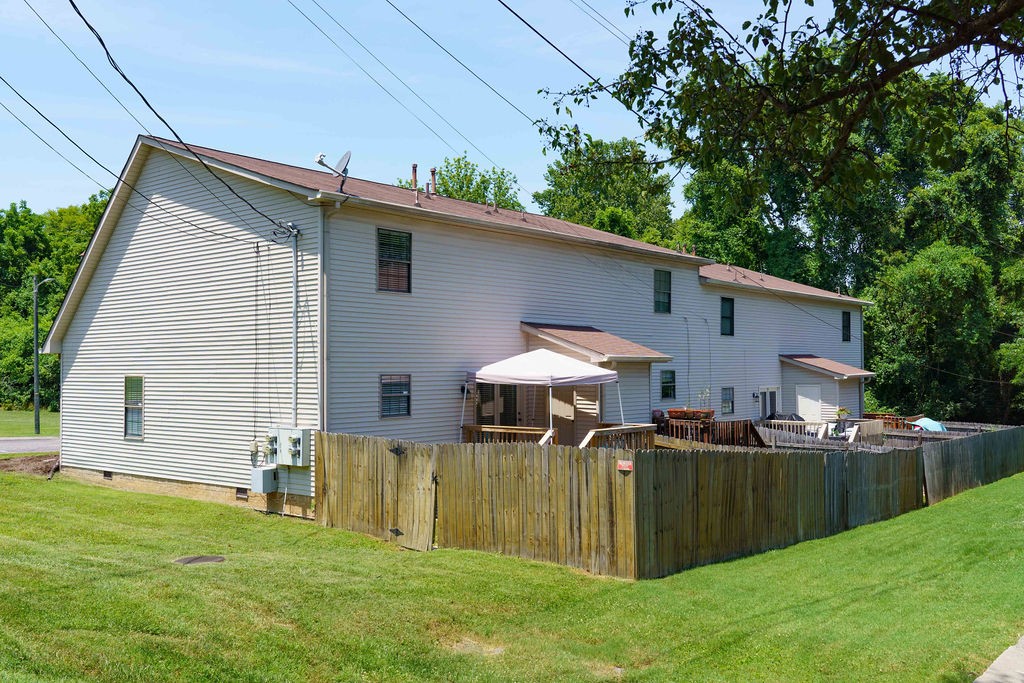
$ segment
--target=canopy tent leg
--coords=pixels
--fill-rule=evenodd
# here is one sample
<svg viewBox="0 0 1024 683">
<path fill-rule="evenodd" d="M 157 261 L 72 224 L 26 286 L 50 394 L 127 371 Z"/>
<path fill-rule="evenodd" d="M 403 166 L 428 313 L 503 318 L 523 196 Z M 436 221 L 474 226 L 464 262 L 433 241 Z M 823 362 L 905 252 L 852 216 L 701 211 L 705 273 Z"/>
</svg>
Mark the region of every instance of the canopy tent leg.
<svg viewBox="0 0 1024 683">
<path fill-rule="evenodd" d="M 623 408 L 621 396 L 621 392 L 618 379 L 615 382 L 618 398 L 619 407 L 620 413 L 620 424 L 625 424 Z"/>
<path fill-rule="evenodd" d="M 552 387 L 553 386 L 549 385 L 548 408 L 549 406 L 549 429 L 553 429 L 553 392 Z"/>
</svg>

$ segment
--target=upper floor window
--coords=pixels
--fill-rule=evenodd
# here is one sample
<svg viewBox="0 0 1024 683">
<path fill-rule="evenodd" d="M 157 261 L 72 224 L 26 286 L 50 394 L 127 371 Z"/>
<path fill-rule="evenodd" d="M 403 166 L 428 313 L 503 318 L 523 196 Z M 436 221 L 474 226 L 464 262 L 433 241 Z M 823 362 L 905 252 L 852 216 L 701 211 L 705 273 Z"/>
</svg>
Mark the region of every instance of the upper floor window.
<svg viewBox="0 0 1024 683">
<path fill-rule="evenodd" d="M 654 312 L 659 313 L 671 313 L 671 271 L 658 270 L 654 270 Z"/>
<path fill-rule="evenodd" d="M 842 341 L 846 342 L 851 341 L 851 313 L 848 311 L 842 311 Z"/>
<path fill-rule="evenodd" d="M 675 370 L 663 370 L 660 372 L 661 392 L 661 399 L 676 399 L 676 385 Z"/>
<path fill-rule="evenodd" d="M 721 314 L 721 325 L 720 329 L 721 335 L 734 336 L 734 298 L 722 297 L 720 306 Z"/>
<path fill-rule="evenodd" d="M 378 228 L 377 233 L 378 260 L 377 285 L 378 291 L 402 292 L 406 293 L 411 292 L 411 233 Z"/>
<path fill-rule="evenodd" d="M 129 438 L 134 438 L 138 439 L 143 437 L 143 376 L 125 376 L 124 381 L 124 437 Z"/>
</svg>

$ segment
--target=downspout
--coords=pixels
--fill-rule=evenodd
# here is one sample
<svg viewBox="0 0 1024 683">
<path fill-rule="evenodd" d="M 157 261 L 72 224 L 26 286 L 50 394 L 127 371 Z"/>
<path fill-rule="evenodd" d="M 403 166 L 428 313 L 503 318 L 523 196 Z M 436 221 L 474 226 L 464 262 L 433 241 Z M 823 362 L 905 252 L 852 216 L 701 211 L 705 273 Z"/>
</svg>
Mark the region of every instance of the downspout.
<svg viewBox="0 0 1024 683">
<path fill-rule="evenodd" d="M 301 232 L 290 222 L 287 226 L 291 233 L 292 241 L 292 363 L 291 375 L 292 393 L 292 427 L 298 427 L 298 336 L 299 320 L 298 265 L 298 238 Z"/>
<path fill-rule="evenodd" d="M 322 432 L 327 430 L 326 418 L 327 414 L 326 400 L 327 392 L 326 333 L 325 327 L 327 303 L 327 249 L 326 208 L 322 206 L 319 215 L 319 260 L 318 305 L 318 366 L 317 379 L 319 414 L 319 427 Z"/>
</svg>

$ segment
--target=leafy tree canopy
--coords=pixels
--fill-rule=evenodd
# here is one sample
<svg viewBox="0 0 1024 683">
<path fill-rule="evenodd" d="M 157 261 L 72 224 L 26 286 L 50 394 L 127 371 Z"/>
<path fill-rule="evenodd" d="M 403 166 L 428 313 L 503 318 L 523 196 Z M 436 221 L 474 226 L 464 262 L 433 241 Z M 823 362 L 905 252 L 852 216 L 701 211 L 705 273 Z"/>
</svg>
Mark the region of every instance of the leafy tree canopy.
<svg viewBox="0 0 1024 683">
<path fill-rule="evenodd" d="M 991 268 L 970 249 L 940 241 L 925 248 L 907 262 L 886 267 L 866 295 L 876 303 L 865 312 L 866 346 L 877 376 L 873 383 L 873 395 L 884 404 L 897 407 L 905 414 L 923 412 L 938 419 L 990 415 L 988 403 L 998 382 L 977 379 L 993 376 L 992 338 L 996 303 Z"/>
<path fill-rule="evenodd" d="M 562 150 L 560 158 L 548 166 L 545 176 L 548 188 L 534 193 L 532 197 L 546 215 L 652 242 L 663 241 L 671 232 L 671 178 L 652 163 L 642 145 L 626 138 L 610 142 L 588 137 L 583 144 Z M 621 223 L 610 224 L 608 210 L 613 208 L 622 212 L 612 222 L 628 218 L 632 229 L 624 228 Z"/>
<path fill-rule="evenodd" d="M 437 167 L 437 187 L 432 190 L 444 196 L 482 204 L 495 204 L 501 208 L 518 211 L 523 211 L 524 207 L 519 200 L 515 189 L 518 184 L 516 176 L 510 171 L 493 167 L 488 171 L 481 170 L 478 165 L 463 155 L 451 159 L 446 157 L 443 163 Z M 397 179 L 396 186 L 412 189 L 411 180 Z"/>
<path fill-rule="evenodd" d="M 1017 70 L 1024 58 L 1024 0 L 940 2 L 933 0 L 862 0 L 832 3 L 827 11 L 813 6 L 813 0 L 764 0 L 764 11 L 744 23 L 740 31 L 732 31 L 719 21 L 711 3 L 694 0 L 660 0 L 648 3 L 655 13 L 677 12 L 677 18 L 664 36 L 641 31 L 630 45 L 630 67 L 611 83 L 590 83 L 558 97 L 559 111 L 571 101 L 580 104 L 608 93 L 636 114 L 649 140 L 668 151 L 667 159 L 700 170 L 713 168 L 724 159 L 751 169 L 750 177 L 763 185 L 750 188 L 760 194 L 773 168 L 781 164 L 804 177 L 813 189 L 827 187 L 849 196 L 863 181 L 882 177 L 887 169 L 878 151 L 856 135 L 865 124 L 879 126 L 896 113 L 912 111 L 926 118 L 923 135 L 907 140 L 911 152 L 939 148 L 955 134 L 960 118 L 958 91 L 967 87 L 998 96 L 1003 113 L 1015 126 L 1019 108 Z M 902 76 L 925 69 L 948 71 L 951 93 L 940 105 L 929 91 L 902 85 Z M 571 148 L 578 138 L 571 127 L 545 127 L 555 148 Z M 626 12 L 636 12 L 636 2 Z"/>
</svg>

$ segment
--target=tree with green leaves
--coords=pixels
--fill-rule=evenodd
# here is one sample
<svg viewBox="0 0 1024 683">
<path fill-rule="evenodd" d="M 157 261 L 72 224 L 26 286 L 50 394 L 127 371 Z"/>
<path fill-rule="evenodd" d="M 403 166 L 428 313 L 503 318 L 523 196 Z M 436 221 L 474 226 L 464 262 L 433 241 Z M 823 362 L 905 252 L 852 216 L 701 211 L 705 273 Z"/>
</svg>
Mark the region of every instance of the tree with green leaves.
<svg viewBox="0 0 1024 683">
<path fill-rule="evenodd" d="M 559 112 L 570 102 L 583 105 L 596 97 L 612 96 L 637 115 L 648 141 L 667 151 L 666 160 L 698 170 L 713 168 L 723 158 L 749 166 L 751 183 L 763 183 L 773 167 L 783 163 L 807 179 L 813 189 L 828 187 L 842 194 L 852 194 L 863 181 L 882 177 L 886 170 L 876 150 L 858 140 L 855 134 L 865 124 L 880 126 L 897 111 L 920 111 L 929 134 L 912 141 L 916 151 L 939 147 L 955 133 L 958 121 L 955 97 L 941 107 L 930 101 L 931 93 L 905 85 L 903 77 L 916 71 L 945 69 L 954 89 L 969 87 L 996 95 L 1005 114 L 1015 122 L 1020 110 L 1017 70 L 1024 62 L 1024 0 L 939 2 L 932 0 L 865 0 L 833 3 L 821 9 L 810 0 L 763 0 L 764 9 L 735 32 L 719 19 L 711 3 L 694 0 L 658 0 L 648 3 L 654 13 L 677 13 L 665 35 L 642 31 L 631 41 L 629 66 L 620 76 L 606 83 L 589 83 L 556 98 Z M 579 140 L 574 127 L 548 125 L 544 129 L 555 149 L 572 149 Z M 629 3 L 627 13 L 637 12 L 637 3 Z M 763 186 L 750 189 L 762 194 Z"/>
<path fill-rule="evenodd" d="M 518 211 L 525 209 L 519 200 L 516 189 L 518 181 L 515 175 L 510 171 L 493 167 L 488 171 L 481 170 L 477 164 L 469 160 L 465 154 L 451 159 L 446 157 L 441 165 L 437 167 L 437 187 L 432 190 L 443 196 L 483 204 L 495 204 L 501 208 Z M 396 186 L 412 189 L 412 180 L 397 179 Z"/>
<path fill-rule="evenodd" d="M 653 164 L 641 144 L 626 138 L 611 142 L 589 138 L 578 147 L 562 149 L 560 158 L 548 166 L 545 177 L 548 188 L 534 193 L 532 197 L 546 215 L 588 226 L 604 229 L 609 218 L 607 211 L 612 208 L 624 212 L 614 220 L 626 219 L 632 223 L 632 230 L 623 229 L 630 236 L 653 243 L 662 242 L 671 235 L 671 178 Z"/>
<path fill-rule="evenodd" d="M 0 312 L 0 407 L 25 408 L 32 402 L 32 276 L 54 279 L 39 289 L 40 333 L 45 336 L 58 310 L 109 199 L 109 193 L 105 191 L 91 197 L 85 204 L 57 209 L 35 214 L 24 203 L 12 204 L 9 210 L 0 210 Z M 52 355 L 42 355 L 40 359 L 40 396 L 42 405 L 54 410 L 59 407 L 59 358 Z"/>
<path fill-rule="evenodd" d="M 876 303 L 865 314 L 866 349 L 876 376 L 871 389 L 878 400 L 907 414 L 922 412 L 939 419 L 954 417 L 984 419 L 998 413 L 991 404 L 998 382 L 994 378 L 995 360 L 992 343 L 997 304 L 991 268 L 969 248 L 939 241 L 923 249 L 907 262 L 888 265 L 865 295 Z"/>
</svg>

